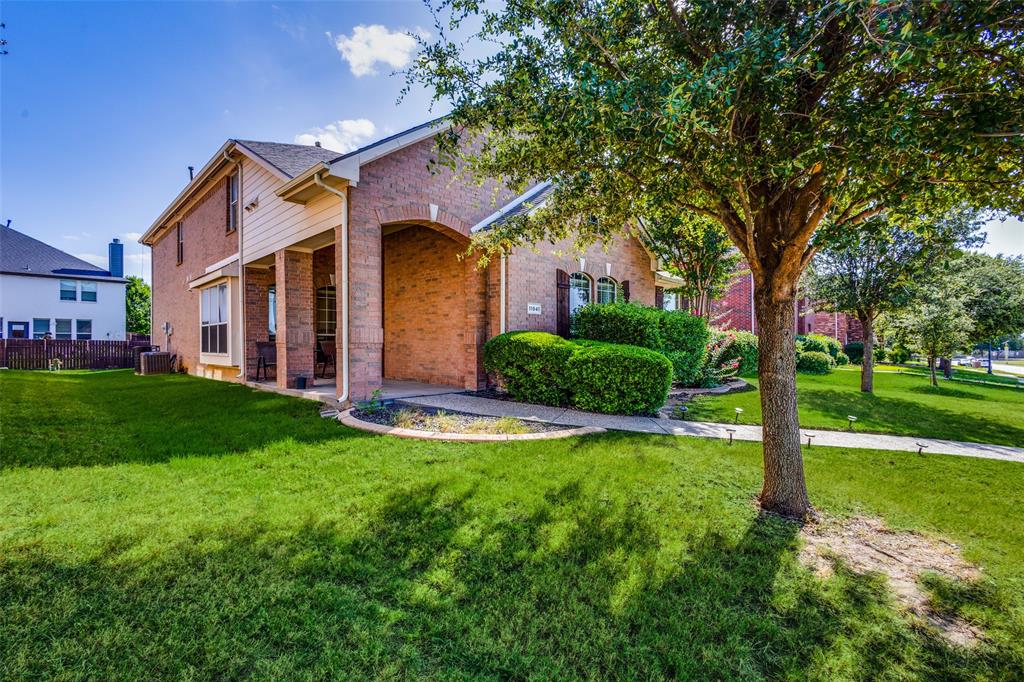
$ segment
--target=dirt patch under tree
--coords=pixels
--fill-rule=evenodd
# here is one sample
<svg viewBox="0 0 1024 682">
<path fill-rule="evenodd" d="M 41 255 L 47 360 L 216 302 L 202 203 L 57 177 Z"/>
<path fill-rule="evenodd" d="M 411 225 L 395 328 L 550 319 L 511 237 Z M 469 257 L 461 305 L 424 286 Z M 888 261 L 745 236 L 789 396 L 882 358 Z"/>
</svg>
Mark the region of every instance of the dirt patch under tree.
<svg viewBox="0 0 1024 682">
<path fill-rule="evenodd" d="M 959 547 L 947 541 L 932 539 L 916 533 L 894 531 L 885 527 L 881 520 L 865 517 L 855 517 L 842 521 L 829 521 L 807 526 L 802 533 L 806 543 L 800 554 L 800 561 L 824 578 L 832 574 L 835 559 L 840 559 L 857 573 L 878 572 L 886 576 L 898 602 L 911 613 L 925 620 L 950 642 L 963 646 L 975 644 L 982 636 L 981 631 L 961 618 L 936 612 L 918 581 L 923 572 L 934 572 L 956 580 L 974 581 L 980 577 L 980 570 L 960 557 Z"/>
</svg>

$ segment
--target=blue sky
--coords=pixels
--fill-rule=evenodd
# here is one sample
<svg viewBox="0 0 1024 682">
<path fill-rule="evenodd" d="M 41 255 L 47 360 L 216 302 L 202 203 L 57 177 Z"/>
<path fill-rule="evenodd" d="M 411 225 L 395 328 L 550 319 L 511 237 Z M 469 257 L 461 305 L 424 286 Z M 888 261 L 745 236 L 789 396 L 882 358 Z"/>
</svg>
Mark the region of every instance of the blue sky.
<svg viewBox="0 0 1024 682">
<path fill-rule="evenodd" d="M 9 54 L 0 58 L 0 219 L 13 219 L 12 227 L 105 267 L 107 242 L 116 235 L 126 242 L 126 274 L 148 274 L 145 249 L 134 241 L 187 182 L 187 165 L 201 167 L 228 137 L 310 143 L 315 139 L 342 151 L 422 122 L 444 111 L 430 111 L 427 95 L 416 91 L 396 105 L 404 79 L 390 74 L 410 57 L 413 44 L 405 32 L 432 31 L 432 18 L 418 0 L 403 2 L 179 2 L 157 3 L 2 2 L 0 9 Z M 989 225 L 990 252 L 1024 253 L 1024 224 L 1013 221 Z"/>
</svg>

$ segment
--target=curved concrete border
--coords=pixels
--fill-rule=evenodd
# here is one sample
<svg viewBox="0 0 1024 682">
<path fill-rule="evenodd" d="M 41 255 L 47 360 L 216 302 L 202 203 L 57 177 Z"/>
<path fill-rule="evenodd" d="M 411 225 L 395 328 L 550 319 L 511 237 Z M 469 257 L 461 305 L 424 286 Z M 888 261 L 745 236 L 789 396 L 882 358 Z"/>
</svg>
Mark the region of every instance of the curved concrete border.
<svg viewBox="0 0 1024 682">
<path fill-rule="evenodd" d="M 352 415 L 353 407 L 339 413 L 338 420 L 345 425 L 360 430 L 381 435 L 389 435 L 404 438 L 465 442 L 499 442 L 555 439 L 607 432 L 605 428 L 587 426 L 551 431 L 520 434 L 478 434 L 435 432 L 394 427 L 362 420 Z"/>
</svg>

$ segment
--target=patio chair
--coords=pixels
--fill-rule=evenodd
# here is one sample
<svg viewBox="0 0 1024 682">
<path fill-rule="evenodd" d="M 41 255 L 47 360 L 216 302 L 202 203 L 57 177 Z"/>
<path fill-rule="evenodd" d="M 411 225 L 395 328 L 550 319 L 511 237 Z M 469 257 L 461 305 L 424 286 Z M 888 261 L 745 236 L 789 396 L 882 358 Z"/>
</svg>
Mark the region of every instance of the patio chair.
<svg viewBox="0 0 1024 682">
<path fill-rule="evenodd" d="M 256 342 L 257 358 L 256 381 L 260 380 L 260 370 L 263 369 L 263 378 L 268 380 L 267 367 L 274 367 L 276 372 L 276 342 Z"/>
<path fill-rule="evenodd" d="M 320 376 L 323 379 L 326 375 L 327 366 L 330 365 L 335 374 L 337 370 L 335 356 L 336 356 L 334 344 L 318 340 L 317 344 L 316 363 L 322 365 Z"/>
</svg>

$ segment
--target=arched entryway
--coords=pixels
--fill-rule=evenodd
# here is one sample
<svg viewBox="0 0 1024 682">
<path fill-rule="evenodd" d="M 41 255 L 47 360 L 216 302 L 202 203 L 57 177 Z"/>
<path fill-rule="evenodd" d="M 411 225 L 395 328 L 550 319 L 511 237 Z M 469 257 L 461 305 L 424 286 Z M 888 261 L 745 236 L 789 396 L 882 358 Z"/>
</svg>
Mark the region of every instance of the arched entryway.
<svg viewBox="0 0 1024 682">
<path fill-rule="evenodd" d="M 438 384 L 462 388 L 476 388 L 482 376 L 479 355 L 479 344 L 485 331 L 484 276 L 465 255 L 470 238 L 457 227 L 430 221 L 414 220 L 382 224 L 383 379 Z"/>
</svg>

